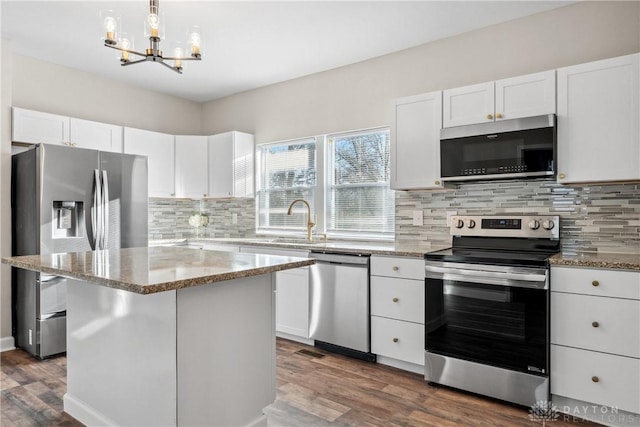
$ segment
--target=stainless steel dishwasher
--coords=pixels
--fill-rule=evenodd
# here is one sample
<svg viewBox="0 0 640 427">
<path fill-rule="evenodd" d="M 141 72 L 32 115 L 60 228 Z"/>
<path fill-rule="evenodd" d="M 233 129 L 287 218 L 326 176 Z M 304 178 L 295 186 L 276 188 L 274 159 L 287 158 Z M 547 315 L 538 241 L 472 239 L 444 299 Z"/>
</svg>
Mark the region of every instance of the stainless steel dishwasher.
<svg viewBox="0 0 640 427">
<path fill-rule="evenodd" d="M 370 353 L 369 255 L 330 253 L 323 251 L 312 252 L 309 256 L 317 261 L 311 268 L 311 280 L 310 337 L 315 340 L 316 347 L 365 360 L 375 361 L 375 355 Z"/>
</svg>

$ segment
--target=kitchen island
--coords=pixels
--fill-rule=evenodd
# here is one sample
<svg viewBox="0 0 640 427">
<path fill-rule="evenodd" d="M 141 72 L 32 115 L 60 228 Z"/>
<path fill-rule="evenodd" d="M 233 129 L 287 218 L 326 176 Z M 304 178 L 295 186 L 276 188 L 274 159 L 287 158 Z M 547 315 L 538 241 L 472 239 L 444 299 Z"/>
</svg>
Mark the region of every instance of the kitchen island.
<svg viewBox="0 0 640 427">
<path fill-rule="evenodd" d="M 21 268 L 67 277 L 67 392 L 64 397 L 64 411 L 85 424 L 94 425 L 267 425 L 262 409 L 275 400 L 274 272 L 314 264 L 311 259 L 210 251 L 173 247 L 137 248 L 3 258 L 3 262 Z"/>
</svg>

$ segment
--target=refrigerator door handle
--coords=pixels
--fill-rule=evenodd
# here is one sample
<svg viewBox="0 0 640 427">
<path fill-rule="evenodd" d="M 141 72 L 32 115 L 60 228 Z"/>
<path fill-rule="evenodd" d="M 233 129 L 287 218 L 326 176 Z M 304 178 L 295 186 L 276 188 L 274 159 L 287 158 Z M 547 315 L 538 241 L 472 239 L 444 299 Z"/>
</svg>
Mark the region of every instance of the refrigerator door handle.
<svg viewBox="0 0 640 427">
<path fill-rule="evenodd" d="M 103 188 L 102 195 L 103 199 L 102 208 L 103 214 L 102 241 L 102 249 L 108 249 L 109 218 L 109 189 L 107 171 L 103 170 L 102 172 L 103 176 L 102 182 Z"/>
<path fill-rule="evenodd" d="M 92 235 L 93 239 L 91 243 L 94 249 L 98 249 L 99 241 L 99 227 L 98 223 L 99 217 L 99 213 L 100 205 L 99 207 L 100 193 L 100 179 L 99 172 L 96 168 L 94 171 L 93 197 L 93 201 L 91 209 L 91 217 Z"/>
</svg>

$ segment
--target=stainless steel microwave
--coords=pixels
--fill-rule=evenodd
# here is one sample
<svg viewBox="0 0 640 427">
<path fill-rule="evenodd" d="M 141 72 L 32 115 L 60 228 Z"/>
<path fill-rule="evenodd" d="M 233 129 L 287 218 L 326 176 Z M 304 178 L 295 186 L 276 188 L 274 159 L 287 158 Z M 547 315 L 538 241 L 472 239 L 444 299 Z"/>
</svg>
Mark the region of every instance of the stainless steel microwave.
<svg viewBox="0 0 640 427">
<path fill-rule="evenodd" d="M 441 129 L 440 150 L 441 176 L 443 181 L 456 181 L 556 176 L 556 116 L 552 115 L 539 116 Z"/>
</svg>

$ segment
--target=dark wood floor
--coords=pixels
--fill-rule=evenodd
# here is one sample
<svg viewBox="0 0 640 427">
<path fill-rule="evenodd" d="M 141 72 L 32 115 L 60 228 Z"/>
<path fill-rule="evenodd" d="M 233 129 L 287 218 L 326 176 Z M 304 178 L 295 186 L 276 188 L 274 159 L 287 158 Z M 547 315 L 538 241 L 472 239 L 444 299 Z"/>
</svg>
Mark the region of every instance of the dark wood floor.
<svg viewBox="0 0 640 427">
<path fill-rule="evenodd" d="M 381 365 L 358 361 L 278 338 L 277 349 L 277 401 L 267 409 L 270 426 L 511 426 L 535 426 L 543 423 L 530 421 L 528 409 L 445 388 L 428 386 L 421 376 Z M 0 426 L 77 426 L 82 425 L 62 411 L 62 397 L 66 389 L 66 357 L 38 361 L 19 349 L 1 353 L 0 399 Z M 595 425 L 571 419 L 555 421 L 547 424 L 554 427 Z"/>
</svg>

